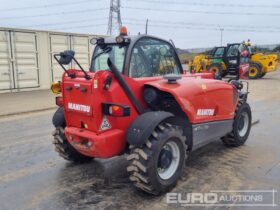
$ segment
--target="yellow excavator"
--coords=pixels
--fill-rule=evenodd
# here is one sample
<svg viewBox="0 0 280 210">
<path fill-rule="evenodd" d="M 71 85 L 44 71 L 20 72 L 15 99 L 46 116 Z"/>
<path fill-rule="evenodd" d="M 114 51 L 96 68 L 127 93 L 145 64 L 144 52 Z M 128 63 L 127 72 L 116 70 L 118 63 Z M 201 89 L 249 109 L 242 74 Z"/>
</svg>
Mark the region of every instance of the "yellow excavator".
<svg viewBox="0 0 280 210">
<path fill-rule="evenodd" d="M 200 72 L 206 70 L 211 71 L 221 76 L 225 76 L 228 72 L 228 68 L 225 61 L 227 60 L 228 56 L 228 49 L 234 45 L 248 47 L 248 43 L 236 43 L 234 44 L 228 44 L 227 47 L 216 47 L 211 50 L 209 54 L 199 54 L 195 56 L 193 60 L 189 65 L 192 72 Z M 278 58 L 277 54 L 251 53 L 250 58 L 249 65 L 250 63 L 249 78 L 252 79 L 256 79 L 261 78 L 267 74 L 265 73 L 276 71 L 278 64 Z"/>
</svg>

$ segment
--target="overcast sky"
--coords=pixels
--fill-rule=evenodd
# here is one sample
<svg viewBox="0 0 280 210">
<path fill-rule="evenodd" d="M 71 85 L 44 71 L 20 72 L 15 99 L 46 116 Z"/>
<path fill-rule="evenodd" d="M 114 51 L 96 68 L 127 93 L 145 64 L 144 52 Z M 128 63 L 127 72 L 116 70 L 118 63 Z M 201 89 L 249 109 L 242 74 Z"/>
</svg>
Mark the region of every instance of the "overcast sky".
<svg viewBox="0 0 280 210">
<path fill-rule="evenodd" d="M 219 0 L 129 0 L 121 0 L 121 16 L 123 25 L 127 26 L 130 34 L 144 33 L 146 19 L 149 18 L 149 24 L 148 33 L 157 36 L 167 39 L 172 39 L 177 47 L 184 48 L 190 48 L 211 47 L 220 45 L 221 33 L 223 29 L 223 44 L 231 42 L 239 42 L 250 38 L 253 44 L 280 44 L 280 0 L 237 0 L 233 1 Z M 24 28 L 31 28 L 48 30 L 100 34 L 106 34 L 108 21 L 110 0 L 63 0 L 59 1 L 55 0 L 0 0 L 0 26 Z"/>
</svg>

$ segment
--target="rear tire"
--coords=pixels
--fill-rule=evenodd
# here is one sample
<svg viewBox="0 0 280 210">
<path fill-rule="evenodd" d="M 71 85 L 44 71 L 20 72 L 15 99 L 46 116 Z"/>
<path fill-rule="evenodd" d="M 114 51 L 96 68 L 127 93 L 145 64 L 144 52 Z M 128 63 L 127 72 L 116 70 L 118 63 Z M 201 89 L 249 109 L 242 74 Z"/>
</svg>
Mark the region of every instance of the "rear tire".
<svg viewBox="0 0 280 210">
<path fill-rule="evenodd" d="M 181 174 L 184 164 L 186 156 L 186 148 L 185 137 L 183 136 L 183 132 L 181 128 L 173 126 L 169 124 L 164 123 L 157 126 L 150 136 L 142 146 L 138 147 L 131 147 L 130 154 L 127 158 L 129 162 L 127 169 L 130 175 L 130 179 L 134 184 L 138 188 L 148 193 L 156 195 L 163 193 L 168 191 L 175 186 Z"/>
<path fill-rule="evenodd" d="M 207 70 L 211 72 L 213 72 L 219 76 L 223 77 L 226 73 L 225 71 L 224 73 L 222 66 L 218 63 L 213 63 L 207 67 Z"/>
<path fill-rule="evenodd" d="M 94 158 L 86 156 L 78 152 L 68 141 L 64 133 L 64 128 L 60 126 L 57 126 L 53 134 L 54 138 L 53 143 L 55 147 L 56 152 L 63 158 L 69 161 L 80 163 L 83 163 L 91 161 Z"/>
<path fill-rule="evenodd" d="M 238 147 L 244 144 L 248 138 L 250 132 L 251 126 L 251 119 L 252 121 L 251 115 L 251 111 L 250 106 L 246 103 L 240 103 L 239 101 L 238 107 L 235 113 L 235 115 L 232 132 L 230 133 L 226 136 L 221 139 L 225 145 L 230 146 Z"/>
<path fill-rule="evenodd" d="M 262 72 L 262 66 L 260 64 L 256 63 L 250 63 L 249 74 L 249 79 L 256 79 L 261 78 Z"/>
</svg>

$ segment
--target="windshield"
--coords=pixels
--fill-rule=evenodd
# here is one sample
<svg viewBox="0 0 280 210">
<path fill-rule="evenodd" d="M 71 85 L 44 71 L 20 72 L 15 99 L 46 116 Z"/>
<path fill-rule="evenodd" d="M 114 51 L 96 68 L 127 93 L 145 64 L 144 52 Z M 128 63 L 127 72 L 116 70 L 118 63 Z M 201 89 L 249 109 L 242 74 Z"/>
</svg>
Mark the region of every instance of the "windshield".
<svg viewBox="0 0 280 210">
<path fill-rule="evenodd" d="M 107 66 L 107 62 L 108 56 L 118 69 L 118 70 L 122 72 L 124 61 L 126 48 L 127 47 L 118 45 L 114 44 L 116 45 L 109 45 L 105 48 L 100 46 L 96 46 L 94 53 L 92 57 L 91 67 L 91 71 L 95 72 L 99 70 L 108 70 L 109 68 L 108 64 Z M 108 49 L 109 47 L 109 51 Z"/>
</svg>

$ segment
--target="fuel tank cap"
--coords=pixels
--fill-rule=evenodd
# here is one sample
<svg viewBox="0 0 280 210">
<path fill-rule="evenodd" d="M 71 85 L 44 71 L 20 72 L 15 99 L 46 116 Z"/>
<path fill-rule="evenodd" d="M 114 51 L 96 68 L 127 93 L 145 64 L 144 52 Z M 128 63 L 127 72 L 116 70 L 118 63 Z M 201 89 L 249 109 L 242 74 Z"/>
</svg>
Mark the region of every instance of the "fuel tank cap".
<svg viewBox="0 0 280 210">
<path fill-rule="evenodd" d="M 168 75 L 164 75 L 163 78 L 164 79 L 169 81 L 167 82 L 172 84 L 173 83 L 177 83 L 177 79 L 178 80 L 182 78 L 181 75 L 173 74 L 166 74 Z"/>
</svg>

